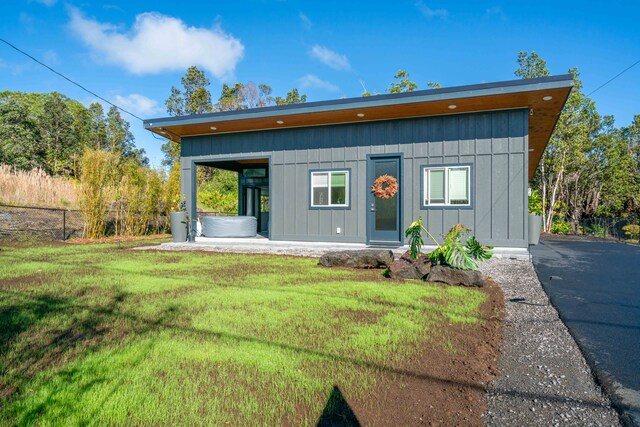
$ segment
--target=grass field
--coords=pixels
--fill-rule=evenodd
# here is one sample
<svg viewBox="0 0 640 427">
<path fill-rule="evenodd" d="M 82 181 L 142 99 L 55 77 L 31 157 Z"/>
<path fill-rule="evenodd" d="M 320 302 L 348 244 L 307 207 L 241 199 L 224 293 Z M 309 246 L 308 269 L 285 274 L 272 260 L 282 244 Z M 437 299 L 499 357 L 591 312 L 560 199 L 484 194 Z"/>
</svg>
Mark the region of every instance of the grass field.
<svg viewBox="0 0 640 427">
<path fill-rule="evenodd" d="M 327 269 L 317 266 L 317 260 L 291 257 L 179 252 L 132 251 L 129 244 L 57 245 L 32 247 L 0 246 L 0 424 L 82 425 L 157 425 L 188 424 L 277 425 L 281 424 L 316 425 L 322 413 L 338 404 L 328 398 L 336 385 L 350 398 L 365 400 L 382 378 L 426 345 L 451 353 L 459 351 L 445 333 L 452 324 L 479 324 L 479 308 L 487 295 L 477 290 L 383 279 L 380 272 Z"/>
</svg>

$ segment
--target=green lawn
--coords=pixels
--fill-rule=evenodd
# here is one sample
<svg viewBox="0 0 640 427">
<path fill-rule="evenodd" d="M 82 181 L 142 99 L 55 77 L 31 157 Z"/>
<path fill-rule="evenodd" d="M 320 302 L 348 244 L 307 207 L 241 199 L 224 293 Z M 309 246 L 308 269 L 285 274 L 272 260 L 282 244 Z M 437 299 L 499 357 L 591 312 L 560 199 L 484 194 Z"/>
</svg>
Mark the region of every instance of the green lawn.
<svg viewBox="0 0 640 427">
<path fill-rule="evenodd" d="M 77 425 L 81 424 L 112 425 L 230 424 L 245 425 L 285 423 L 315 425 L 335 384 L 352 399 L 367 396 L 381 378 L 426 345 L 457 351 L 443 332 L 450 323 L 476 323 L 485 294 L 476 290 L 383 279 L 380 271 L 355 271 L 317 267 L 317 260 L 293 257 L 175 252 L 133 251 L 128 244 L 25 246 L 0 246 L 0 424 Z"/>
</svg>

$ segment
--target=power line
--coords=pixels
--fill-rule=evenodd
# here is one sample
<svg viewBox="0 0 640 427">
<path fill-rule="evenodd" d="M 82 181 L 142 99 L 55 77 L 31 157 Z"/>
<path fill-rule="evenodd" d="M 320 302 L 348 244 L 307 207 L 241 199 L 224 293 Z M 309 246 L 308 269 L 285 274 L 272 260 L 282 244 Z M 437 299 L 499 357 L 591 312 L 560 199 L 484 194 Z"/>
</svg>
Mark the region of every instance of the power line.
<svg viewBox="0 0 640 427">
<path fill-rule="evenodd" d="M 24 51 L 20 49 L 6 40 L 0 37 L 0 41 L 39 64 L 66 80 L 88 93 L 103 101 L 108 104 L 137 119 L 143 122 L 145 121 L 142 118 L 128 111 L 109 101 L 103 97 L 90 90 L 85 87 L 40 61 L 31 55 Z"/>
<path fill-rule="evenodd" d="M 588 97 L 608 84 L 617 78 L 636 65 L 640 63 L 640 59 L 613 77 L 604 83 L 588 94 L 585 96 Z"/>
</svg>

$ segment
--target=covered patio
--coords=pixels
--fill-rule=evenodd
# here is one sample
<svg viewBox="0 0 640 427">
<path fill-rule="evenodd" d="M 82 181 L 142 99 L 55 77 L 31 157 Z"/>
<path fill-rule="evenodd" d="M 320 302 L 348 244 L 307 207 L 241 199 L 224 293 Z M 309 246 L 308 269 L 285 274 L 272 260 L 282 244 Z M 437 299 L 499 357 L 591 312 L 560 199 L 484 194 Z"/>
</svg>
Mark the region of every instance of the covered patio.
<svg viewBox="0 0 640 427">
<path fill-rule="evenodd" d="M 235 172 L 238 176 L 238 203 L 236 212 L 238 216 L 255 217 L 257 221 L 256 238 L 269 239 L 270 207 L 269 158 L 235 158 L 215 161 L 202 160 L 193 163 L 193 167 L 210 167 Z M 200 212 L 195 217 L 202 225 L 206 217 L 218 216 L 218 213 Z M 197 206 L 198 194 L 198 187 L 194 181 L 191 197 L 193 206 Z M 202 231 L 206 233 L 208 227 L 202 227 Z M 212 238 L 217 236 L 207 236 Z"/>
</svg>

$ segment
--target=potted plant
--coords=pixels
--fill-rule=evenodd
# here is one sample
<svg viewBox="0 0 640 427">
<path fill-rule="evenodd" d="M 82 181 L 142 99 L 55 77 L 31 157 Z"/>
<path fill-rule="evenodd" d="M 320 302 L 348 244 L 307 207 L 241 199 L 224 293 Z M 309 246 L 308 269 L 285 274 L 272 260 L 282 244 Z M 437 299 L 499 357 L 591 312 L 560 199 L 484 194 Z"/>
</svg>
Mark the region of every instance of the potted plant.
<svg viewBox="0 0 640 427">
<path fill-rule="evenodd" d="M 174 212 L 170 212 L 170 221 L 171 233 L 173 238 L 173 242 L 183 242 L 187 241 L 188 235 L 188 215 L 186 211 L 186 203 L 184 200 L 179 203 L 179 210 Z"/>
<path fill-rule="evenodd" d="M 542 224 L 542 200 L 538 191 L 536 190 L 532 190 L 528 200 L 528 225 L 529 245 L 538 245 L 540 236 Z"/>
</svg>

